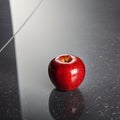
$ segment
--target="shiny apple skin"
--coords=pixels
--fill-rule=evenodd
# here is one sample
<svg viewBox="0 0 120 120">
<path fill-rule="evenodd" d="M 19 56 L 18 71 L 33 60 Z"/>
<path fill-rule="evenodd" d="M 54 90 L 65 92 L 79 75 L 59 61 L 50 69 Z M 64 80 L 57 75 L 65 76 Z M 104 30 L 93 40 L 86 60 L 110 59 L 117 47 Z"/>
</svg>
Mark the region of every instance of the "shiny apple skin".
<svg viewBox="0 0 120 120">
<path fill-rule="evenodd" d="M 49 64 L 48 68 L 48 72 L 50 79 L 57 89 L 64 91 L 69 91 L 77 89 L 82 82 L 83 82 L 85 75 L 85 66 L 82 60 L 78 57 L 73 55 L 69 55 L 71 58 L 72 56 L 72 61 L 67 63 L 61 62 L 59 58 L 61 58 L 67 55 L 65 54 L 66 55 L 61 55 L 55 58 L 53 58 Z"/>
</svg>

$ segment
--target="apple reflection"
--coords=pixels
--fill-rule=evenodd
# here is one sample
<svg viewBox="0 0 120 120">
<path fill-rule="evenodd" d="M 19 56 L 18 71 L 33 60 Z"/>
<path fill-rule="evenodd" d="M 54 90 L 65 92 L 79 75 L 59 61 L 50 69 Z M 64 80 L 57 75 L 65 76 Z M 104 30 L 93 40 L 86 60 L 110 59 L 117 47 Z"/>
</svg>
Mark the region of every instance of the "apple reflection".
<svg viewBox="0 0 120 120">
<path fill-rule="evenodd" d="M 79 89 L 73 91 L 65 92 L 64 92 L 54 89 L 51 93 L 49 99 L 49 111 L 52 117 L 56 120 L 78 120 L 84 109 L 84 100 L 82 95 L 80 91 L 79 90 Z"/>
</svg>

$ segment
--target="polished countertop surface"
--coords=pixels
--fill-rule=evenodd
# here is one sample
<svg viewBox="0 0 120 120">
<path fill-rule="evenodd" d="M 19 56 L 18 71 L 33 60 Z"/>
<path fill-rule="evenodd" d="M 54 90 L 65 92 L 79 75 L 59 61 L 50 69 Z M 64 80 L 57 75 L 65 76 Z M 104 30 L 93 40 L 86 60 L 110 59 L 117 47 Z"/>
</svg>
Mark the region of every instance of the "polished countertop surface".
<svg viewBox="0 0 120 120">
<path fill-rule="evenodd" d="M 12 0 L 11 1 L 5 0 L 0 0 L 0 29 L 2 34 L 0 36 L 0 56 L 0 120 L 72 120 L 120 120 L 120 1 L 114 0 L 108 0 L 104 1 L 96 0 L 44 0 L 41 1 L 37 0 L 18 0 L 20 1 Z M 86 68 L 86 75 L 84 81 L 77 90 L 69 92 L 63 92 L 55 89 L 48 76 L 48 64 L 52 58 L 64 53 L 73 54 L 78 56 L 84 61 Z"/>
</svg>

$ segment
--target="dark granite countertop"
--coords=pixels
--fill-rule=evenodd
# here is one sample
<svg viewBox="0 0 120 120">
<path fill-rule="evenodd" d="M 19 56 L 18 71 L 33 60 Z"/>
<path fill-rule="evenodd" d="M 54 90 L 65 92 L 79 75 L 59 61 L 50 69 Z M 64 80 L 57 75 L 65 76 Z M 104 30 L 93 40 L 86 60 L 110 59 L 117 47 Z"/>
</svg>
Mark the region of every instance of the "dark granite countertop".
<svg viewBox="0 0 120 120">
<path fill-rule="evenodd" d="M 41 3 L 37 0 L 36 1 L 22 0 L 17 2 L 13 0 L 9 2 L 8 0 L 0 0 L 0 32 L 1 30 L 0 39 L 0 49 L 8 41 L 19 28 L 22 24 L 24 26 L 16 33 L 14 38 L 0 53 L 0 120 L 71 120 L 120 120 L 120 1 L 116 0 L 108 0 L 104 1 L 96 0 L 47 0 Z M 50 82 L 47 71 L 50 60 L 58 55 L 64 53 L 73 54 L 79 56 L 84 61 L 86 68 L 86 75 L 83 83 L 77 90 L 69 92 L 63 92 L 56 90 L 52 83 Z M 31 16 L 29 16 L 32 11 L 39 2 L 39 5 Z M 18 4 L 23 5 L 21 8 Z M 24 23 L 25 19 L 27 22 Z"/>
</svg>

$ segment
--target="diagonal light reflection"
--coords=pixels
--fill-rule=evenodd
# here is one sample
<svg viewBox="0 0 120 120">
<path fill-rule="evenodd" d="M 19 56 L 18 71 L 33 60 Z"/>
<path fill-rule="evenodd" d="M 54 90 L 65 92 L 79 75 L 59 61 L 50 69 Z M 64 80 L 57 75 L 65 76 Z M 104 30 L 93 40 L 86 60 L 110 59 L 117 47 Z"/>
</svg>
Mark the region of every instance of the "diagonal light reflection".
<svg viewBox="0 0 120 120">
<path fill-rule="evenodd" d="M 36 6 L 31 13 L 23 23 L 13 35 L 3 46 L 0 50 L 0 53 L 6 48 L 9 43 L 13 40 L 17 33 L 18 34 L 24 26 L 29 20 L 33 15 L 35 12 L 40 6 L 43 2 L 45 0 L 41 0 Z"/>
</svg>

